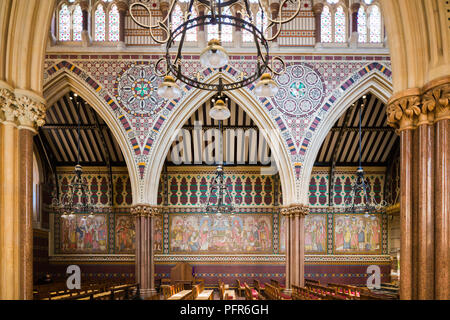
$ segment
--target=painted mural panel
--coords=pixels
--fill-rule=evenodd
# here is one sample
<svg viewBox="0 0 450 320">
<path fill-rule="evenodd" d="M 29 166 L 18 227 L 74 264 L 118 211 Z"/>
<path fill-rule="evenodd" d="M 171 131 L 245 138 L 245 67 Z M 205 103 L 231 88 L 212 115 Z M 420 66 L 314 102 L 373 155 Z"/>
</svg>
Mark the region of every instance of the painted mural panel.
<svg viewBox="0 0 450 320">
<path fill-rule="evenodd" d="M 97 214 L 92 218 L 85 218 L 85 220 L 81 214 L 72 219 L 62 219 L 61 224 L 61 244 L 60 248 L 63 253 L 103 253 L 107 251 L 108 228 L 107 227 L 107 216 L 103 214 Z"/>
<path fill-rule="evenodd" d="M 358 253 L 365 254 L 376 254 L 381 252 L 381 216 L 372 216 L 367 218 L 363 215 L 359 214 L 340 214 L 334 216 L 334 249 L 335 253 L 340 254 Z"/>
<path fill-rule="evenodd" d="M 121 253 L 135 253 L 135 218 L 128 214 L 126 215 L 116 215 L 115 235 L 116 239 L 115 240 L 116 252 Z"/>
<path fill-rule="evenodd" d="M 310 214 L 305 217 L 305 252 L 315 254 L 326 253 L 327 229 L 327 216 L 324 214 Z"/>
<path fill-rule="evenodd" d="M 169 219 L 170 241 L 170 251 L 173 253 L 194 253 L 199 254 L 222 253 L 273 253 L 272 236 L 272 214 L 260 215 L 247 214 L 243 215 L 224 215 L 219 218 L 215 216 L 208 216 L 200 214 L 192 215 L 178 215 L 172 214 Z"/>
</svg>

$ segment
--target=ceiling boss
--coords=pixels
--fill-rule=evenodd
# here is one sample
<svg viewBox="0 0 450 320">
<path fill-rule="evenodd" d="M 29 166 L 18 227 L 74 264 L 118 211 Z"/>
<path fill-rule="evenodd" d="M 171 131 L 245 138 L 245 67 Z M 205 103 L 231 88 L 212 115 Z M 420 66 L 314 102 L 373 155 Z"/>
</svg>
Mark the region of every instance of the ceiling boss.
<svg viewBox="0 0 450 320">
<path fill-rule="evenodd" d="M 155 73 L 164 78 L 157 91 L 160 96 L 167 99 L 175 99 L 180 97 L 182 92 L 176 81 L 178 80 L 190 86 L 204 90 L 222 92 L 238 89 L 258 81 L 253 92 L 258 96 L 267 97 L 275 95 L 278 90 L 277 84 L 272 79 L 273 75 L 279 75 L 285 71 L 285 63 L 279 56 L 270 56 L 268 43 L 280 35 L 282 25 L 291 21 L 296 17 L 301 8 L 301 0 L 281 0 L 278 11 L 277 19 L 272 19 L 269 13 L 269 0 L 257 0 L 265 18 L 268 22 L 264 30 L 260 30 L 254 23 L 250 9 L 250 0 L 189 0 L 187 12 L 184 16 L 183 22 L 172 31 L 170 18 L 175 6 L 181 0 L 172 0 L 169 5 L 167 14 L 153 25 L 143 23 L 133 11 L 145 9 L 149 16 L 149 21 L 155 21 L 156 17 L 152 17 L 152 11 L 146 4 L 139 2 L 131 4 L 129 9 L 131 17 L 136 24 L 149 30 L 150 37 L 157 43 L 166 45 L 165 56 L 159 59 L 155 65 Z M 256 60 L 252 62 L 255 66 L 253 73 L 247 74 L 242 72 L 239 78 L 232 82 L 225 81 L 221 76 L 222 70 L 229 62 L 229 56 L 221 43 L 222 26 L 230 26 L 237 27 L 244 31 L 248 32 L 253 36 Z M 205 48 L 199 52 L 199 58 L 201 65 L 205 68 L 210 68 L 219 72 L 218 82 L 209 83 L 200 77 L 189 76 L 183 69 L 183 49 L 187 30 L 208 25 L 217 25 L 219 38 L 210 40 Z M 200 5 L 206 7 L 205 14 L 200 14 L 194 17 L 192 14 L 194 7 Z M 296 4 L 296 9 L 283 17 L 287 14 L 282 14 L 282 10 L 286 7 L 288 3 Z M 235 6 L 238 14 L 234 16 L 222 14 Z M 156 30 L 162 30 L 162 37 L 160 31 L 155 33 Z"/>
</svg>

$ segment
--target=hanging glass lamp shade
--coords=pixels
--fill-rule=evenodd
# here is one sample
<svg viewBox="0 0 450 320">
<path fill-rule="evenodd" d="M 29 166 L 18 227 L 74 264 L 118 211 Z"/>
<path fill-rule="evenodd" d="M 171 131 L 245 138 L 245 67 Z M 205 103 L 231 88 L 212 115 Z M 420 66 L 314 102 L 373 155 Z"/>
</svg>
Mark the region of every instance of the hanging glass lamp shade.
<svg viewBox="0 0 450 320">
<path fill-rule="evenodd" d="M 209 68 L 215 68 L 215 69 L 223 67 L 228 63 L 229 59 L 228 54 L 224 48 L 220 45 L 220 41 L 217 39 L 212 39 L 208 42 L 208 46 L 201 52 L 200 57 L 200 61 L 203 66 Z"/>
<path fill-rule="evenodd" d="M 218 99 L 215 103 L 213 108 L 211 109 L 209 113 L 210 117 L 216 120 L 225 120 L 229 118 L 231 114 L 230 111 L 226 106 L 223 100 L 222 99 Z"/>
<path fill-rule="evenodd" d="M 257 96 L 262 97 L 267 97 L 274 96 L 278 91 L 278 87 L 277 85 L 269 73 L 265 73 L 261 76 L 261 80 L 256 84 L 254 91 Z"/>
<path fill-rule="evenodd" d="M 158 87 L 157 91 L 158 95 L 164 98 L 169 99 L 176 99 L 180 97 L 181 97 L 181 91 L 180 87 L 176 84 L 175 79 L 171 76 L 167 75 L 169 76 L 165 76 L 163 81 Z"/>
</svg>

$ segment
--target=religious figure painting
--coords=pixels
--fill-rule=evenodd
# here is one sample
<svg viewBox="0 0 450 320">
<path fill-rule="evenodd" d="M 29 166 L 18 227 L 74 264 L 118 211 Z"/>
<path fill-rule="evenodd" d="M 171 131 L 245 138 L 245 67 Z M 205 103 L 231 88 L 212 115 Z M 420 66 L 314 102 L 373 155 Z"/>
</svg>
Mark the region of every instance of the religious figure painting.
<svg viewBox="0 0 450 320">
<path fill-rule="evenodd" d="M 115 240 L 116 252 L 121 253 L 134 253 L 135 247 L 135 228 L 134 217 L 129 215 L 116 215 L 115 235 L 116 239 Z"/>
<path fill-rule="evenodd" d="M 65 253 L 103 253 L 107 251 L 108 228 L 107 227 L 107 216 L 102 214 L 97 214 L 92 218 L 86 217 L 82 215 L 77 215 L 73 218 L 62 219 L 61 228 L 61 251 Z"/>
<path fill-rule="evenodd" d="M 198 215 L 171 215 L 169 219 L 170 239 L 170 251 L 173 253 L 266 253 L 272 253 L 273 249 L 272 240 L 272 215 L 255 215 L 251 214 L 239 215 L 222 215 L 221 217 L 196 214 Z"/>
<path fill-rule="evenodd" d="M 335 215 L 334 220 L 334 248 L 335 253 L 347 254 L 350 253 L 374 253 L 372 254 L 380 253 L 381 249 L 381 217 L 373 215 L 367 218 L 363 215 L 359 214 L 348 214 L 343 215 Z"/>
<path fill-rule="evenodd" d="M 327 229 L 327 216 L 323 214 L 310 214 L 305 217 L 305 253 L 326 253 Z"/>
</svg>

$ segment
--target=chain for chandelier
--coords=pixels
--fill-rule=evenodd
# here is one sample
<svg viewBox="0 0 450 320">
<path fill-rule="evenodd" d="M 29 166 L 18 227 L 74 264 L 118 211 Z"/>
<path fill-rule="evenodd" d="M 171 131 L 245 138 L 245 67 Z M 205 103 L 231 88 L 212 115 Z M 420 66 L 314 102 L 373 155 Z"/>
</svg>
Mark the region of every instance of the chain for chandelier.
<svg viewBox="0 0 450 320">
<path fill-rule="evenodd" d="M 74 219 L 76 214 L 83 214 L 82 220 L 94 217 L 93 208 L 90 202 L 90 194 L 88 185 L 84 181 L 82 166 L 80 164 L 80 126 L 81 128 L 80 119 L 81 118 L 80 111 L 80 102 L 77 94 L 74 94 L 75 100 L 77 107 L 77 164 L 74 170 L 75 175 L 68 186 L 68 190 L 59 197 L 54 198 L 52 205 L 56 212 L 60 213 L 62 219 Z M 72 101 L 73 97 L 69 97 Z"/>
<path fill-rule="evenodd" d="M 301 0 L 281 0 L 277 12 L 277 18 L 273 18 L 268 14 L 269 2 L 265 0 L 258 0 L 258 4 L 263 16 L 268 22 L 264 30 L 260 30 L 253 22 L 249 0 L 189 0 L 183 22 L 172 31 L 171 16 L 177 4 L 182 1 L 178 0 L 164 2 L 168 8 L 167 13 L 161 20 L 153 15 L 150 5 L 140 2 L 136 2 L 130 5 L 129 11 L 132 19 L 138 26 L 149 30 L 149 35 L 154 42 L 166 45 L 165 56 L 159 59 L 154 66 L 156 74 L 164 78 L 157 91 L 160 96 L 167 99 L 176 99 L 182 96 L 182 90 L 175 81 L 179 80 L 190 86 L 203 90 L 222 92 L 233 90 L 248 86 L 259 79 L 254 89 L 254 93 L 259 96 L 266 97 L 276 95 L 279 86 L 272 79 L 273 75 L 280 75 L 285 71 L 286 65 L 282 58 L 278 56 L 271 57 L 269 51 L 269 42 L 275 40 L 280 34 L 283 25 L 293 20 L 301 10 Z M 242 72 L 236 79 L 226 82 L 222 76 L 223 69 L 229 62 L 228 52 L 221 45 L 222 26 L 230 26 L 239 28 L 243 32 L 249 32 L 253 37 L 256 54 L 253 71 L 249 74 Z M 196 70 L 197 77 L 188 74 L 183 62 L 183 49 L 185 42 L 186 32 L 193 28 L 205 27 L 209 25 L 218 25 L 218 39 L 211 39 L 205 48 L 200 52 L 199 59 L 204 68 L 210 68 L 219 72 L 218 82 L 212 82 L 202 79 L 200 70 Z M 193 7 L 203 7 L 205 13 L 192 17 Z M 223 14 L 226 8 L 230 10 L 233 6 L 237 16 Z M 143 21 L 142 8 L 148 17 L 145 21 L 158 22 L 150 24 Z M 288 7 L 287 3 L 296 4 L 294 11 Z"/>
<path fill-rule="evenodd" d="M 239 205 L 233 198 L 226 182 L 226 179 L 223 168 L 223 160 L 222 137 L 223 136 L 222 129 L 222 120 L 218 120 L 219 122 L 219 163 L 216 170 L 215 175 L 212 181 L 210 186 L 208 198 L 203 207 L 204 214 L 215 214 L 219 218 L 224 214 L 234 214 L 237 205 Z M 218 96 L 218 101 L 223 101 L 222 97 Z"/>
<path fill-rule="evenodd" d="M 359 121 L 359 157 L 358 168 L 356 172 L 356 177 L 355 181 L 352 185 L 350 197 L 345 200 L 345 211 L 348 213 L 357 213 L 364 214 L 365 217 L 375 219 L 374 213 L 378 213 L 383 211 L 388 205 L 387 201 L 383 199 L 378 202 L 371 198 L 370 195 L 371 188 L 365 177 L 364 171 L 362 167 L 362 127 L 361 129 L 362 121 L 362 111 L 364 104 L 360 104 Z M 360 199 L 358 203 L 355 200 Z"/>
</svg>

